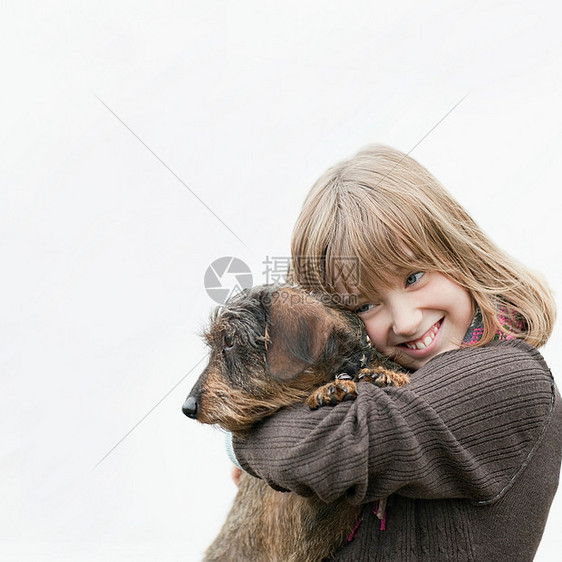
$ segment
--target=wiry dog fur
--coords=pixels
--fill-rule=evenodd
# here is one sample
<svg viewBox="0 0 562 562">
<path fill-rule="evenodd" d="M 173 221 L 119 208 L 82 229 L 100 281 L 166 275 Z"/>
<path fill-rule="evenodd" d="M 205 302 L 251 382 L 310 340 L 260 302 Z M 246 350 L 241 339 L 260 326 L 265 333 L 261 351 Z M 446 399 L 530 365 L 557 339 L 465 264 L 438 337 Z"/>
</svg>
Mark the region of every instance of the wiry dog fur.
<svg viewBox="0 0 562 562">
<path fill-rule="evenodd" d="M 353 314 L 331 304 L 325 295 L 314 295 L 292 286 L 259 286 L 238 295 L 215 311 L 205 338 L 211 349 L 209 362 L 184 403 L 183 413 L 203 423 L 218 425 L 241 437 L 258 421 L 282 408 L 305 402 L 313 409 L 357 397 L 357 380 L 369 381 L 380 386 L 400 386 L 408 382 L 408 376 L 396 365 L 370 347 L 362 322 Z M 344 499 L 329 505 L 314 497 L 301 497 L 295 494 L 275 491 L 263 481 L 244 472 L 231 510 L 221 531 L 206 553 L 205 562 L 315 562 L 330 557 L 344 542 L 360 515 L 360 506 L 351 505 Z"/>
</svg>

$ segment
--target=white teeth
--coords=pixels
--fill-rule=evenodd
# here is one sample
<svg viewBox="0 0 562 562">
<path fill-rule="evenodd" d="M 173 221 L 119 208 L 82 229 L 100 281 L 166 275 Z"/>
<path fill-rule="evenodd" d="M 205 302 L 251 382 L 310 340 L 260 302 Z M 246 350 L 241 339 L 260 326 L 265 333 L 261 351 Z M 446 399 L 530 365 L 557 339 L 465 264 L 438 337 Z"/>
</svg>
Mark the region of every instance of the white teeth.
<svg viewBox="0 0 562 562">
<path fill-rule="evenodd" d="M 439 325 L 435 324 L 431 329 L 430 333 L 422 340 L 417 341 L 413 342 L 406 342 L 402 344 L 411 349 L 415 350 L 419 350 L 426 349 L 434 340 L 435 336 L 439 329 Z"/>
</svg>

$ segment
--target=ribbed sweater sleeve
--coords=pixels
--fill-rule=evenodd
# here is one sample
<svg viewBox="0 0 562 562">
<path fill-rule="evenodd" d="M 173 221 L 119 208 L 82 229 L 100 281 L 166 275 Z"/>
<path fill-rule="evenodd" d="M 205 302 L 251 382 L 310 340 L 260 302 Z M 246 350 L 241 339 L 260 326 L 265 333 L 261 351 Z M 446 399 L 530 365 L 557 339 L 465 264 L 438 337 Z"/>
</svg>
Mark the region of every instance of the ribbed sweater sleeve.
<svg viewBox="0 0 562 562">
<path fill-rule="evenodd" d="M 285 409 L 256 425 L 247 437 L 234 439 L 235 454 L 243 468 L 278 489 L 290 490 L 302 495 L 315 494 L 328 503 L 344 495 L 353 503 L 367 503 L 395 492 L 407 497 L 427 499 L 448 498 L 467 498 L 484 504 L 493 502 L 503 495 L 530 460 L 548 424 L 553 407 L 555 390 L 552 376 L 542 357 L 535 349 L 520 341 L 491 343 L 484 347 L 460 349 L 441 354 L 413 374 L 411 383 L 405 387 L 381 389 L 366 383 L 360 383 L 357 400 L 312 411 L 303 405 Z"/>
</svg>

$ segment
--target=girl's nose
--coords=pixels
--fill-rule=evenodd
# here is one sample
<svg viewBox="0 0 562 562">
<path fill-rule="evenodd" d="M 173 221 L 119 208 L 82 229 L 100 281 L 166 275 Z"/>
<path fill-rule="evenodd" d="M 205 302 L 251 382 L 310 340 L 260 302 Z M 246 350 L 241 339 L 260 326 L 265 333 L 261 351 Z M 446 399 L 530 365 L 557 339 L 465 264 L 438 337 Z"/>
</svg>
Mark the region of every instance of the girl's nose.
<svg viewBox="0 0 562 562">
<path fill-rule="evenodd" d="M 404 301 L 399 303 L 394 304 L 392 308 L 392 330 L 395 335 L 405 338 L 413 337 L 417 334 L 422 318 L 421 310 L 414 306 L 410 306 L 407 302 Z"/>
</svg>

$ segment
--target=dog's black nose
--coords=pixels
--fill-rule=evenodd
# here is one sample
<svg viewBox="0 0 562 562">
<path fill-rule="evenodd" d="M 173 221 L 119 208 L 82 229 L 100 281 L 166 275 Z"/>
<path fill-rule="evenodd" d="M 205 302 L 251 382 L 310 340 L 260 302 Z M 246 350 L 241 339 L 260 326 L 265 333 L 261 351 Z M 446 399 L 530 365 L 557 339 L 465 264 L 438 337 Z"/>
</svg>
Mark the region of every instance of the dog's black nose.
<svg viewBox="0 0 562 562">
<path fill-rule="evenodd" d="M 185 415 L 195 420 L 197 416 L 197 402 L 194 396 L 189 396 L 186 400 L 183 405 L 182 410 Z"/>
</svg>

